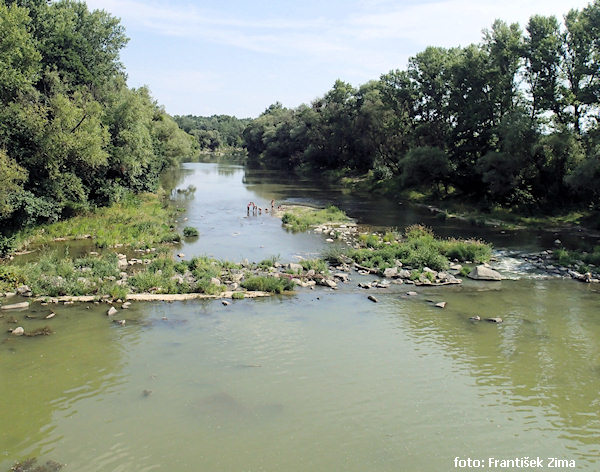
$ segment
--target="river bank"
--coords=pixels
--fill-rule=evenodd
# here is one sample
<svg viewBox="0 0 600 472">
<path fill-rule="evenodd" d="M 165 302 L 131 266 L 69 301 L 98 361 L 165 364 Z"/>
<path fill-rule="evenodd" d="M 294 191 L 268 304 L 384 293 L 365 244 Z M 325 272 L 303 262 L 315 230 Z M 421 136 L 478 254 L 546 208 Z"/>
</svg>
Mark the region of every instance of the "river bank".
<svg viewBox="0 0 600 472">
<path fill-rule="evenodd" d="M 365 174 L 349 176 L 346 171 L 328 171 L 318 176 L 353 191 L 360 191 L 383 196 L 415 205 L 422 205 L 442 220 L 447 219 L 457 219 L 474 226 L 487 226 L 504 230 L 531 229 L 538 229 L 551 232 L 564 231 L 582 232 L 595 238 L 600 238 L 600 211 L 582 207 L 576 208 L 552 209 L 552 213 L 545 213 L 541 210 L 525 210 L 517 211 L 513 208 L 496 205 L 490 207 L 484 202 L 475 202 L 457 195 L 444 195 L 403 189 L 396 180 L 389 178 L 379 178 L 371 172 Z M 302 175 L 312 175 L 309 171 Z"/>
</svg>

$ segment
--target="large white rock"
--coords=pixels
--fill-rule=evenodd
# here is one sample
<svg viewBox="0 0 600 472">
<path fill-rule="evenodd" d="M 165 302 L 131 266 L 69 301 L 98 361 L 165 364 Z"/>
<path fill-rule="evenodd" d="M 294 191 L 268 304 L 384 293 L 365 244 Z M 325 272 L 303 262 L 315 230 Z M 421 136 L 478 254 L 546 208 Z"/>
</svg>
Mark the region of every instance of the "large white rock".
<svg viewBox="0 0 600 472">
<path fill-rule="evenodd" d="M 19 336 L 25 335 L 24 334 L 24 328 L 22 327 L 18 327 L 12 330 L 12 335 Z"/>
<path fill-rule="evenodd" d="M 502 277 L 500 273 L 490 268 L 483 265 L 479 265 L 474 268 L 468 275 L 469 278 L 476 280 L 480 280 L 497 281 L 502 280 Z"/>
</svg>

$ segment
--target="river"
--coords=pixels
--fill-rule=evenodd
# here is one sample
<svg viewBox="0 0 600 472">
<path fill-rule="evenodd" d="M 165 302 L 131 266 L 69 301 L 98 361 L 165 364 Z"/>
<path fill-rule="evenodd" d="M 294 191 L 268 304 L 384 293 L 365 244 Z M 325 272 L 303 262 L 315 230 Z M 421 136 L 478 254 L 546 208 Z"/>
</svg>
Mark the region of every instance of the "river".
<svg viewBox="0 0 600 472">
<path fill-rule="evenodd" d="M 105 307 L 78 305 L 54 307 L 53 336 L 30 338 L 0 337 L 0 471 L 8 470 L 15 461 L 37 456 L 39 464 L 51 459 L 67 465 L 65 471 L 407 471 L 432 472 L 455 470 L 455 460 L 483 460 L 487 471 L 490 459 L 541 458 L 547 468 L 551 457 L 573 462 L 577 471 L 592 471 L 600 468 L 600 287 L 571 280 L 547 279 L 527 274 L 509 273 L 512 279 L 499 282 L 466 281 L 461 287 L 417 287 L 418 296 L 407 297 L 402 289 L 377 291 L 378 303 L 372 303 L 354 279 L 336 292 L 322 287 L 259 300 L 236 300 L 228 307 L 215 300 L 173 303 L 135 303 L 127 313 L 124 328 L 106 321 Z M 506 250 L 535 250 L 550 246 L 557 235 L 552 233 L 502 232 L 434 218 L 428 211 L 384 199 L 352 194 L 320 184 L 233 165 L 190 163 L 164 177 L 179 188 L 196 187 L 194 194 L 174 194 L 183 212 L 178 224 L 198 228 L 201 235 L 176 250 L 190 256 L 205 254 L 225 259 L 258 261 L 277 254 L 284 262 L 317 255 L 329 245 L 322 234 L 288 234 L 270 214 L 246 217 L 246 205 L 250 200 L 265 208 L 271 200 L 315 204 L 336 203 L 363 224 L 400 227 L 419 221 L 434 227 L 437 234 L 481 237 Z M 48 313 L 48 307 L 36 306 L 30 311 L 13 313 L 28 328 L 41 321 L 25 320 L 23 315 Z M 503 324 L 472 323 L 469 316 L 503 317 Z M 448 302 L 444 310 L 435 307 L 429 300 Z"/>
</svg>

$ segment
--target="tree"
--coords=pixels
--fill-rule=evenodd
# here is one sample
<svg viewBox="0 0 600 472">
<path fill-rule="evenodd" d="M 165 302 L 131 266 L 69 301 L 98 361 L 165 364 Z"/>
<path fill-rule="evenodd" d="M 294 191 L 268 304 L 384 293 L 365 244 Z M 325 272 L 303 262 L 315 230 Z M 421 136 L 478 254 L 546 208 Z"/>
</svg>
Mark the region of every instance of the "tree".
<svg viewBox="0 0 600 472">
<path fill-rule="evenodd" d="M 563 91 L 564 96 L 565 114 L 577 135 L 581 135 L 586 116 L 600 101 L 600 0 L 596 0 L 581 11 L 572 9 L 565 17 L 566 31 L 564 37 L 562 53 L 562 70 L 566 78 L 567 84 Z"/>
<path fill-rule="evenodd" d="M 36 82 L 40 69 L 40 62 L 41 56 L 36 49 L 34 39 L 28 30 L 30 22 L 26 9 L 19 7 L 15 4 L 8 6 L 0 2 L 0 103 L 5 104 L 14 99 L 21 93 L 25 92 Z"/>
<path fill-rule="evenodd" d="M 6 151 L 0 149 L 0 221 L 5 220 L 11 215 L 15 208 L 16 195 L 22 193 L 23 189 L 23 184 L 27 179 L 27 171 L 21 167 L 12 159 L 7 155 Z"/>
<path fill-rule="evenodd" d="M 451 170 L 450 162 L 446 153 L 442 150 L 438 148 L 428 147 L 418 147 L 411 150 L 400 162 L 402 183 L 405 188 L 426 188 L 434 186 L 434 191 L 439 195 L 441 191 L 440 186 L 446 187 Z"/>
<path fill-rule="evenodd" d="M 547 17 L 536 15 L 530 18 L 527 28 L 528 35 L 525 41 L 525 56 L 526 62 L 525 75 L 531 96 L 530 115 L 532 120 L 539 118 L 542 114 L 548 111 L 553 112 L 558 121 L 562 122 L 562 108 L 560 102 L 560 64 L 562 41 L 559 23 L 554 16 Z"/>
</svg>

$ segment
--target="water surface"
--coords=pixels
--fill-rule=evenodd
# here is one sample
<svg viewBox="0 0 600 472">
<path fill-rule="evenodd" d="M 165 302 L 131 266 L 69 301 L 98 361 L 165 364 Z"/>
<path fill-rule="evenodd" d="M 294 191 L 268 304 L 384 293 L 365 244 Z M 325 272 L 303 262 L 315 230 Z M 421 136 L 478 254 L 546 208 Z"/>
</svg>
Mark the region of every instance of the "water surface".
<svg viewBox="0 0 600 472">
<path fill-rule="evenodd" d="M 48 322 L 24 317 L 49 313 L 48 306 L 10 314 L 26 330 L 49 324 L 56 333 L 51 336 L 26 339 L 0 334 L 0 470 L 8 470 L 15 461 L 34 456 L 67 464 L 64 470 L 83 471 L 217 470 L 262 471 L 348 470 L 353 471 L 427 471 L 454 470 L 454 458 L 556 457 L 575 460 L 579 471 L 598 470 L 600 453 L 600 287 L 559 279 L 547 280 L 525 277 L 493 283 L 469 282 L 457 287 L 417 288 L 418 296 L 407 296 L 405 285 L 379 291 L 377 305 L 367 299 L 368 292 L 356 288 L 356 274 L 348 285 L 336 292 L 324 288 L 261 300 L 239 300 L 226 307 L 218 301 L 175 303 L 139 303 L 121 314 L 128 321 L 124 327 L 114 325 L 105 317 L 106 305 L 52 306 L 57 316 Z M 428 216 L 415 209 L 402 210 L 392 204 L 378 216 L 375 210 L 382 202 L 352 196 L 307 182 L 287 181 L 236 166 L 187 163 L 174 179 L 179 187 L 196 186 L 194 197 L 180 195 L 178 205 L 186 208 L 179 225 L 198 227 L 201 237 L 184 244 L 177 252 L 256 261 L 278 253 L 284 261 L 309 256 L 328 246 L 321 234 L 288 234 L 270 214 L 247 218 L 245 209 L 248 200 L 264 207 L 272 200 L 320 204 L 334 200 L 362 222 L 402 226 Z M 536 234 L 519 234 L 527 247 L 544 247 Z M 474 315 L 505 318 L 501 324 L 468 321 Z M 0 321 L 2 331 L 15 326 L 6 314 Z M 435 308 L 432 302 L 447 301 L 446 309 Z M 459 233 L 469 235 L 470 227 L 463 225 Z"/>
</svg>

